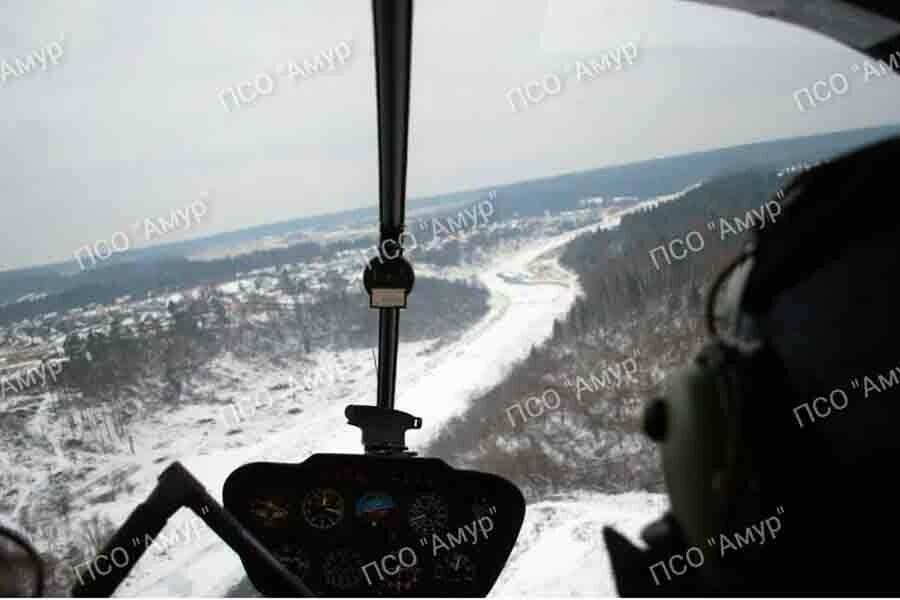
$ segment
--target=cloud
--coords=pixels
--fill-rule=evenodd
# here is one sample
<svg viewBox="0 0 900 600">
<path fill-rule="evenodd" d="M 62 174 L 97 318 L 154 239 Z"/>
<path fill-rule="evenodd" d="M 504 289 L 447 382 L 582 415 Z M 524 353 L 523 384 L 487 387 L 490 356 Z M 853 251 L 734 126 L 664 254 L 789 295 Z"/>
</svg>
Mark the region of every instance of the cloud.
<svg viewBox="0 0 900 600">
<path fill-rule="evenodd" d="M 4 186 L 0 217 L 6 224 L 0 269 L 70 258 L 75 249 L 187 204 L 209 187 L 217 191 L 207 224 L 189 233 L 199 235 L 377 203 L 377 143 L 370 7 L 368 1 L 274 0 L 262 5 L 248 1 L 123 3 L 111 0 L 53 1 L 0 7 L 0 58 L 22 56 L 66 33 L 65 55 L 59 65 L 25 75 L 0 88 L 1 180 Z M 858 55 L 791 26 L 685 2 L 546 0 L 421 0 L 415 6 L 408 193 L 428 195 L 733 144 L 898 121 L 897 82 L 887 80 L 862 88 L 812 112 L 798 113 L 791 93 L 848 66 Z M 584 83 L 567 82 L 565 92 L 518 113 L 511 112 L 506 93 L 567 63 L 606 49 L 622 35 L 636 30 L 644 41 L 638 61 L 627 69 Z M 277 66 L 331 48 L 352 36 L 353 56 L 338 69 L 294 82 L 277 73 Z M 277 79 L 274 92 L 230 112 L 222 108 L 220 93 L 265 73 Z"/>
</svg>

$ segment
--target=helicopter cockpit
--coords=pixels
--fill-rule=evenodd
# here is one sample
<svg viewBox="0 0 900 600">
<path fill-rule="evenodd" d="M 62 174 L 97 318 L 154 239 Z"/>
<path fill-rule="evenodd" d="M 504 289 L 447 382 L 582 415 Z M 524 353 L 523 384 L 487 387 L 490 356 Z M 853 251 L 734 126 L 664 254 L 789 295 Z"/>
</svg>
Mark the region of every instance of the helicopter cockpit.
<svg viewBox="0 0 900 600">
<path fill-rule="evenodd" d="M 418 456 L 407 447 L 406 432 L 422 428 L 422 419 L 395 407 L 400 321 L 416 283 L 412 264 L 403 256 L 406 230 L 406 188 L 414 0 L 373 0 L 379 177 L 379 254 L 365 266 L 361 277 L 372 310 L 379 311 L 376 404 L 346 406 L 347 425 L 360 428 L 363 454 L 318 453 L 299 463 L 251 462 L 234 469 L 224 483 L 221 505 L 181 463 L 175 462 L 163 471 L 153 492 L 136 508 L 94 559 L 107 565 L 71 589 L 74 597 L 112 596 L 177 510 L 189 508 L 235 551 L 255 588 L 267 596 L 335 596 L 484 597 L 490 593 L 512 553 L 525 520 L 526 498 L 515 484 L 499 475 L 453 467 L 442 459 Z M 827 15 L 806 3 L 718 1 L 707 2 L 769 16 L 825 32 L 876 57 L 893 55 L 900 46 L 900 37 L 895 35 L 885 42 L 884 33 L 895 30 L 873 15 L 872 27 L 860 26 L 861 9 L 877 9 L 874 2 L 835 3 L 835 12 Z M 42 575 L 40 561 L 34 558 L 33 592 L 40 596 Z M 37 557 L 27 542 L 14 537 L 26 559 Z"/>
<path fill-rule="evenodd" d="M 377 406 L 350 405 L 346 410 L 349 425 L 361 428 L 365 455 L 315 454 L 300 464 L 250 463 L 235 470 L 225 482 L 222 508 L 178 462 L 164 473 L 152 497 L 133 513 L 99 555 L 105 557 L 121 551 L 128 555 L 106 573 L 73 589 L 74 596 L 111 595 L 149 545 L 144 540 L 152 541 L 175 511 L 186 505 L 194 510 L 240 555 L 251 581 L 263 594 L 277 596 L 486 596 L 511 553 L 524 518 L 526 500 L 516 486 L 499 476 L 451 468 L 443 460 L 417 457 L 405 446 L 405 431 L 422 427 L 421 419 L 394 408 L 400 313 L 415 282 L 412 267 L 403 255 L 412 20 L 412 1 L 373 2 L 379 131 L 380 203 L 380 254 L 365 267 L 363 280 L 372 308 L 380 311 Z"/>
</svg>

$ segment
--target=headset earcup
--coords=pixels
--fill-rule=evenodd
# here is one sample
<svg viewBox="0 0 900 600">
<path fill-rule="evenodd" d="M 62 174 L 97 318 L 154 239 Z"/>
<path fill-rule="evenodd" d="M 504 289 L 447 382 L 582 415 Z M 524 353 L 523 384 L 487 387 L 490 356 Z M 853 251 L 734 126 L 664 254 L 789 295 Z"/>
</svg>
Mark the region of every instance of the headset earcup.
<svg viewBox="0 0 900 600">
<path fill-rule="evenodd" d="M 645 412 L 645 429 L 659 443 L 665 480 L 671 503 L 671 512 L 683 531 L 689 544 L 706 546 L 706 539 L 722 531 L 722 499 L 719 489 L 725 465 L 725 429 L 716 376 L 709 368 L 696 362 L 672 374 L 664 383 L 665 395 L 650 402 Z M 660 422 L 664 422 L 664 435 L 659 435 Z"/>
</svg>

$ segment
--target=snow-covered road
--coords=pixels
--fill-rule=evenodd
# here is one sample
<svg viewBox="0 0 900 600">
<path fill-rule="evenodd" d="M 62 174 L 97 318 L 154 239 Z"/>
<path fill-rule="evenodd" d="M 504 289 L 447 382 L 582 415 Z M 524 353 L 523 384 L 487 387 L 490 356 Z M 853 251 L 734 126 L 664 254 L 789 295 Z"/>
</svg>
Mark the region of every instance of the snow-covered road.
<svg viewBox="0 0 900 600">
<path fill-rule="evenodd" d="M 423 353 L 421 344 L 401 345 L 396 406 L 424 419 L 423 429 L 409 432 L 407 442 L 414 449 L 422 447 L 449 418 L 463 411 L 474 394 L 501 381 L 512 365 L 550 335 L 554 320 L 567 312 L 579 292 L 575 275 L 561 269 L 551 282 L 543 274 L 539 283 L 511 283 L 509 274 L 528 279 L 527 269 L 544 254 L 559 248 L 580 234 L 601 226 L 615 226 L 617 218 L 535 243 L 480 272 L 479 277 L 491 292 L 489 313 L 475 324 L 461 323 L 460 328 L 466 330 L 459 340 L 432 353 Z M 303 410 L 287 425 L 283 415 L 267 420 L 262 417 L 249 426 L 261 433 L 249 444 L 212 451 L 178 452 L 176 457 L 220 500 L 224 481 L 230 472 L 241 464 L 256 460 L 301 461 L 315 452 L 361 452 L 359 430 L 346 424 L 343 407 L 352 403 L 373 403 L 376 378 L 371 357 L 359 352 L 355 364 L 356 380 L 352 388 L 311 397 L 301 405 Z M 124 596 L 222 596 L 244 576 L 240 561 L 224 543 L 210 533 L 169 549 L 164 556 L 148 554 L 117 593 Z M 535 559 L 529 549 L 536 549 L 542 557 L 553 553 L 550 542 L 529 529 L 535 515 L 542 519 L 541 504 L 529 509 L 521 545 L 496 588 L 504 594 L 525 594 L 536 574 L 530 565 Z M 616 504 L 615 520 L 643 521 L 659 512 L 652 496 L 636 494 L 632 503 L 624 499 Z M 570 594 L 571 584 L 556 588 L 552 577 L 536 587 L 534 593 Z M 608 573 L 596 573 L 595 583 L 584 590 L 612 591 Z M 576 511 L 584 521 L 590 506 L 603 507 L 595 500 Z M 591 556 L 586 559 L 593 570 L 604 561 Z M 163 534 L 178 524 L 170 522 Z M 554 578 L 563 575 L 554 567 Z"/>
</svg>

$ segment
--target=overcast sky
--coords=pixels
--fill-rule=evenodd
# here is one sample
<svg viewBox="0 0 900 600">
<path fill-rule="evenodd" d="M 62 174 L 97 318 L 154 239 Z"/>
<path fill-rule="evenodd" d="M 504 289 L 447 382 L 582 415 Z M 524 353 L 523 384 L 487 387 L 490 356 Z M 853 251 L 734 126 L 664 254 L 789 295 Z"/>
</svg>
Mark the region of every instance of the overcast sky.
<svg viewBox="0 0 900 600">
<path fill-rule="evenodd" d="M 377 201 L 376 123 L 370 4 L 368 0 L 245 0 L 124 2 L 120 0 L 33 0 L 0 7 L 0 58 L 10 63 L 62 39 L 60 63 L 19 76 L 8 74 L 0 86 L 2 125 L 0 270 L 69 259 L 77 248 L 124 230 L 136 247 L 144 244 L 132 224 L 188 205 L 209 190 L 208 213 L 194 229 L 165 237 L 170 241 L 342 209 L 374 205 Z M 408 192 L 413 197 L 484 187 L 570 171 L 763 140 L 900 122 L 900 84 L 886 78 L 864 84 L 862 73 L 851 74 L 850 66 L 862 57 L 816 34 L 773 21 L 672 0 L 421 0 L 416 3 Z M 510 108 L 507 91 L 550 73 L 565 74 L 576 58 L 599 58 L 605 50 L 636 41 L 639 55 L 633 65 L 579 83 L 571 70 L 560 93 L 517 113 Z M 292 81 L 279 66 L 351 40 L 352 55 L 334 71 Z M 793 92 L 839 71 L 851 82 L 850 92 L 804 113 L 796 108 Z M 267 72 L 276 84 L 273 93 L 228 112 L 219 100 L 221 91 Z"/>
</svg>

